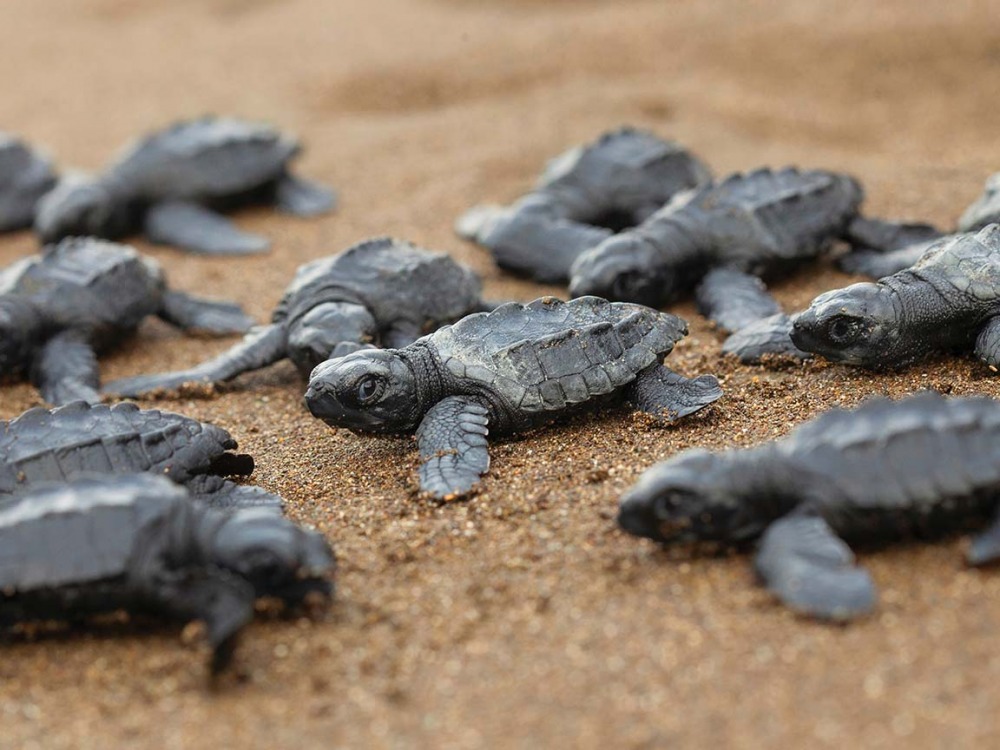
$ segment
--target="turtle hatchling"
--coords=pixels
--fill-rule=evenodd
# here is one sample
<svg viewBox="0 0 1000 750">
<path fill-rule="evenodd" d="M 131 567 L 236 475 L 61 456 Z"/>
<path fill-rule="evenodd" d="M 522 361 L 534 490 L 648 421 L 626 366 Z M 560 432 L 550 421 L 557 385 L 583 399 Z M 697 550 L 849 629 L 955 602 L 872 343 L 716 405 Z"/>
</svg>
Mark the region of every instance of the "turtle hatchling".
<svg viewBox="0 0 1000 750">
<path fill-rule="evenodd" d="M 550 161 L 538 183 L 532 190 L 509 207 L 477 206 L 462 216 L 455 225 L 457 233 L 488 248 L 499 266 L 516 273 L 528 275 L 541 282 L 566 282 L 570 267 L 581 252 L 598 244 L 615 232 L 640 223 L 661 207 L 674 195 L 711 179 L 708 168 L 679 144 L 664 140 L 649 132 L 629 127 L 623 127 L 603 134 L 593 142 L 570 150 Z"/>
<path fill-rule="evenodd" d="M 660 307 L 696 290 L 711 269 L 726 268 L 728 273 L 711 276 L 712 290 L 701 295 L 703 311 L 721 325 L 747 326 L 761 319 L 746 316 L 780 309 L 756 280 L 741 277 L 782 273 L 814 258 L 831 245 L 857 213 L 864 194 L 859 184 L 852 177 L 827 171 L 787 168 L 779 170 L 764 169 L 735 174 L 679 195 L 637 227 L 612 236 L 579 256 L 572 266 L 570 290 L 573 296 L 594 295 Z M 788 320 L 773 311 L 765 319 L 769 331 L 747 342 L 749 349 L 745 356 L 736 346 L 730 349 L 747 360 L 766 352 L 765 342 L 777 345 L 776 353 L 795 354 L 787 336 Z M 726 301 L 745 297 L 749 290 L 755 300 L 752 306 L 733 311 Z M 722 302 L 721 307 L 710 304 L 713 300 Z"/>
<path fill-rule="evenodd" d="M 702 450 L 689 450 L 649 469 L 622 498 L 618 522 L 627 532 L 666 544 L 706 541 L 723 545 L 741 545 L 760 539 L 754 566 L 767 587 L 792 609 L 821 619 L 846 620 L 869 613 L 876 605 L 876 589 L 868 573 L 857 565 L 848 544 L 877 545 L 913 538 L 932 538 L 986 523 L 988 528 L 973 540 L 966 559 L 975 566 L 1000 560 L 1000 402 L 985 397 L 949 398 L 927 391 L 897 402 L 882 398 L 871 399 L 853 411 L 835 409 L 797 428 L 785 438 L 753 448 L 714 453 Z"/>
<path fill-rule="evenodd" d="M 289 173 L 289 162 L 301 151 L 298 141 L 266 125 L 226 117 L 205 117 L 177 123 L 139 139 L 98 176 L 70 175 L 40 201 L 34 225 L 43 242 L 52 242 L 70 235 L 88 235 L 116 239 L 140 231 L 152 242 L 176 246 L 192 252 L 223 255 L 263 252 L 270 244 L 265 238 L 241 231 L 217 212 L 249 204 L 270 203 L 281 211 L 300 216 L 315 216 L 332 210 L 335 198 L 331 191 Z"/>
<path fill-rule="evenodd" d="M 1000 366 L 1000 225 L 992 224 L 979 231 L 948 236 L 934 243 L 914 266 L 872 283 L 860 283 L 819 295 L 807 309 L 794 317 L 791 338 L 797 346 L 833 361 L 873 368 L 900 368 L 936 351 L 971 350 L 993 370 Z"/>
<path fill-rule="evenodd" d="M 100 400 L 97 354 L 110 349 L 135 332 L 142 319 L 152 314 L 184 330 L 218 337 L 247 331 L 253 322 L 236 304 L 205 300 L 168 289 L 160 265 L 130 247 L 91 238 L 68 238 L 42 249 L 41 254 L 24 259 L 0 272 L 0 378 L 11 379 L 28 376 L 48 402 L 58 405 L 80 399 L 92 402 Z"/>
<path fill-rule="evenodd" d="M 33 226 L 37 201 L 55 185 L 56 177 L 51 161 L 45 156 L 32 148 L 21 140 L 9 134 L 0 132 L 0 233 Z"/>
<path fill-rule="evenodd" d="M 238 634 L 252 620 L 257 597 L 275 597 L 294 607 L 309 597 L 327 599 L 332 595 L 333 553 L 321 534 L 301 528 L 280 515 L 254 510 L 218 511 L 190 498 L 185 490 L 160 476 L 140 475 L 81 477 L 67 483 L 42 484 L 28 493 L 0 503 L 0 627 L 28 621 L 73 620 L 119 610 L 186 621 L 203 620 L 212 651 L 211 668 L 216 673 L 229 663 Z"/>
<path fill-rule="evenodd" d="M 333 426 L 374 433 L 416 432 L 420 456 L 420 487 L 432 496 L 447 499 L 469 493 L 489 467 L 487 434 L 525 430 L 567 409 L 615 393 L 626 396 L 638 409 L 665 420 L 691 414 L 719 398 L 722 392 L 714 376 L 685 379 L 660 363 L 688 330 L 681 318 L 642 306 L 586 297 L 566 303 L 548 296 L 525 305 L 509 302 L 488 313 L 472 314 L 401 349 L 360 351 L 319 365 L 312 374 L 305 400 L 312 414 Z"/>
<path fill-rule="evenodd" d="M 23 492 L 40 482 L 64 480 L 84 473 L 125 474 L 144 472 L 163 475 L 188 489 L 192 495 L 217 508 L 246 507 L 281 508 L 281 498 L 258 487 L 237 484 L 224 478 L 228 476 L 250 476 L 255 466 L 250 455 L 231 453 L 239 445 L 223 428 L 174 413 L 141 409 L 131 403 L 89 405 L 81 401 L 51 410 L 36 407 L 9 421 L 0 421 L 0 497 Z"/>
<path fill-rule="evenodd" d="M 446 323 L 488 307 L 480 298 L 480 281 L 472 270 L 452 260 L 447 254 L 428 251 L 398 239 L 380 238 L 362 242 L 337 255 L 317 260 L 301 267 L 276 308 L 270 325 L 253 329 L 242 342 L 217 357 L 187 370 L 122 379 L 106 386 L 106 392 L 135 397 L 144 393 L 174 391 L 186 384 L 217 384 L 289 357 L 305 378 L 315 366 L 332 356 L 339 356 L 375 344 L 399 349 Z"/>
</svg>

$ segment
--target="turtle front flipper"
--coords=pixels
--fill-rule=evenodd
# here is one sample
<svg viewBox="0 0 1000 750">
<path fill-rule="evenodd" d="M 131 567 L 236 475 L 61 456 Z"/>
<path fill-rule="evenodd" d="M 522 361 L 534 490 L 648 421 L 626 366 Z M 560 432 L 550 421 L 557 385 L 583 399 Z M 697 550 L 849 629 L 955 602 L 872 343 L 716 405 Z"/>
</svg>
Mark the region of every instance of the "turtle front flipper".
<svg viewBox="0 0 1000 750">
<path fill-rule="evenodd" d="M 165 291 L 162 305 L 157 314 L 163 320 L 187 332 L 200 335 L 221 336 L 246 333 L 254 324 L 253 319 L 244 312 L 241 306 L 235 303 L 204 299 L 176 291 Z"/>
<path fill-rule="evenodd" d="M 207 639 L 213 651 L 210 667 L 212 673 L 217 674 L 226 668 L 231 661 L 239 633 L 253 619 L 255 595 L 253 587 L 246 581 L 221 569 L 206 568 L 163 574 L 147 585 L 155 607 L 180 620 L 196 619 L 205 622 Z"/>
<path fill-rule="evenodd" d="M 980 359 L 994 372 L 1000 369 L 1000 317 L 993 317 L 982 328 L 978 334 L 975 346 L 976 356 Z"/>
<path fill-rule="evenodd" d="M 240 255 L 266 252 L 270 245 L 267 239 L 238 229 L 231 221 L 201 205 L 182 201 L 169 201 L 152 205 L 148 210 L 144 220 L 144 233 L 152 243 L 170 245 L 196 253 L 210 255 Z"/>
<path fill-rule="evenodd" d="M 724 267 L 713 270 L 706 274 L 696 291 L 696 303 L 700 312 L 726 331 L 736 332 L 759 320 L 781 313 L 780 306 L 757 276 L 733 268 Z"/>
<path fill-rule="evenodd" d="M 237 508 L 262 508 L 281 513 L 285 501 L 279 496 L 255 485 L 242 485 L 212 474 L 192 477 L 185 485 L 193 496 L 215 509 L 226 510 Z"/>
<path fill-rule="evenodd" d="M 137 397 L 147 393 L 176 391 L 186 384 L 215 384 L 230 381 L 244 372 L 260 369 L 284 358 L 286 354 L 286 336 L 284 328 L 278 325 L 255 327 L 236 345 L 214 358 L 187 370 L 132 377 L 114 381 L 105 386 L 104 392 L 125 397 Z"/>
<path fill-rule="evenodd" d="M 662 421 L 672 421 L 696 412 L 720 398 L 724 394 L 717 379 L 711 375 L 703 375 L 692 379 L 679 375 L 663 365 L 658 364 L 648 368 L 639 374 L 630 387 L 628 398 L 636 408 Z"/>
<path fill-rule="evenodd" d="M 570 220 L 504 210 L 484 219 L 479 231 L 475 236 L 476 241 L 489 249 L 499 267 L 512 272 L 526 275 L 542 283 L 562 283 L 568 281 L 573 263 L 583 252 L 598 245 L 613 234 L 610 230 Z"/>
<path fill-rule="evenodd" d="M 416 432 L 421 462 L 419 473 L 421 490 L 438 499 L 450 500 L 468 494 L 489 469 L 489 457 L 487 441 L 488 429 L 488 410 L 479 403 L 462 396 L 451 396 L 440 401 L 427 412 Z"/>
<path fill-rule="evenodd" d="M 282 212 L 305 218 L 318 216 L 328 213 L 336 207 L 336 195 L 334 191 L 321 185 L 287 173 L 277 180 L 275 187 L 275 206 Z"/>
<path fill-rule="evenodd" d="M 97 404 L 101 399 L 99 392 L 99 368 L 96 354 L 85 336 L 75 331 L 65 331 L 49 339 L 40 350 L 32 366 L 31 379 L 47 402 L 57 406 L 80 400 Z"/>
<path fill-rule="evenodd" d="M 834 532 L 823 518 L 814 514 L 799 512 L 781 518 L 770 525 L 763 535 L 755 560 L 756 571 L 770 591 L 789 607 L 799 613 L 826 620 L 845 621 L 868 614 L 874 609 L 877 597 L 875 586 L 868 572 L 855 564 L 855 558 L 851 550 Z"/>
<path fill-rule="evenodd" d="M 767 354 L 798 359 L 812 358 L 812 354 L 799 350 L 791 340 L 792 321 L 789 315 L 779 313 L 750 324 L 730 335 L 723 344 L 722 349 L 723 353 L 733 355 L 746 364 L 758 362 Z"/>
</svg>

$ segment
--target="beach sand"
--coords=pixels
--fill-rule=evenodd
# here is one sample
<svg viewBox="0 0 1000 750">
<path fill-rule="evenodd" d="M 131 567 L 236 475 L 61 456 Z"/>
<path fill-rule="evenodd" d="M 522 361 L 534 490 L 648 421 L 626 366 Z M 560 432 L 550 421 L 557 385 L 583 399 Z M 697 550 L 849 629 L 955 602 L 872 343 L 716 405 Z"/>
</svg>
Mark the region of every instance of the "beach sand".
<svg viewBox="0 0 1000 750">
<path fill-rule="evenodd" d="M 114 622 L 52 633 L 4 637 L 0 662 L 0 746 L 12 748 L 169 747 L 188 748 L 825 747 L 986 747 L 1000 744 L 1000 574 L 963 568 L 961 539 L 862 554 L 882 594 L 877 615 L 844 628 L 818 624 L 791 615 L 756 585 L 746 556 L 711 558 L 668 553 L 616 529 L 618 496 L 646 467 L 685 448 L 746 446 L 776 437 L 830 406 L 855 404 L 871 393 L 901 396 L 920 388 L 1000 396 L 1000 383 L 974 361 L 945 355 L 896 374 L 873 374 L 820 363 L 776 369 L 736 365 L 720 356 L 721 337 L 686 302 L 673 308 L 692 328 L 668 362 L 685 374 L 717 373 L 727 395 L 708 411 L 667 428 L 652 428 L 623 409 L 609 408 L 497 443 L 479 496 L 439 507 L 416 499 L 413 440 L 354 436 L 314 421 L 301 406 L 303 383 L 288 363 L 243 378 L 216 398 L 147 402 L 225 426 L 258 461 L 253 481 L 288 498 L 290 516 L 320 528 L 335 545 L 340 562 L 336 602 L 319 620 L 263 615 L 244 633 L 234 673 L 210 690 L 200 641 L 167 624 Z M 307 147 L 297 171 L 337 186 L 343 200 L 337 214 L 307 222 L 263 210 L 239 213 L 237 223 L 274 239 L 270 255 L 216 261 L 135 242 L 162 262 L 176 288 L 238 300 L 263 322 L 300 263 L 385 233 L 453 254 L 482 273 L 488 297 L 524 300 L 561 290 L 515 279 L 494 269 L 487 254 L 453 235 L 452 221 L 474 202 L 511 200 L 530 186 L 547 158 L 624 122 L 646 127 L 690 146 L 719 173 L 762 165 L 822 167 L 851 172 L 864 183 L 871 215 L 928 219 L 949 227 L 1000 163 L 996 94 L 1000 89 L 1000 10 L 996 4 L 778 0 L 774 3 L 597 1 L 349 0 L 53 0 L 2 4 L 0 125 L 50 149 L 62 167 L 99 168 L 130 138 L 178 118 L 214 112 L 267 120 L 298 134 Z M 189 339 L 151 320 L 130 343 L 101 362 L 104 379 L 194 364 L 232 342 Z M 851 279 L 826 261 L 772 286 L 788 311 Z M 20 384 L 0 391 L 0 418 L 41 403 L 33 388 Z M 8 264 L 37 248 L 31 233 L 0 238 L 0 263 Z"/>
</svg>

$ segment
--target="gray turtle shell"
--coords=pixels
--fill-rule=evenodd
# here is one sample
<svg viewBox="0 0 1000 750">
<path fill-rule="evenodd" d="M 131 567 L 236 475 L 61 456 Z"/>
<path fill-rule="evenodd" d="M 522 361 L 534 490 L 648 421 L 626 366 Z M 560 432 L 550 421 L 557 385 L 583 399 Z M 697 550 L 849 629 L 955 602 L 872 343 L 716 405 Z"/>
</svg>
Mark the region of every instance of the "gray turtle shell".
<svg viewBox="0 0 1000 750">
<path fill-rule="evenodd" d="M 805 482 L 816 482 L 826 490 L 824 507 L 832 513 L 844 514 L 837 527 L 864 536 L 866 522 L 852 523 L 851 508 L 884 511 L 897 510 L 899 518 L 943 506 L 958 515 L 980 515 L 985 501 L 987 509 L 996 506 L 995 490 L 1000 486 L 1000 462 L 997 455 L 1000 444 L 1000 403 L 986 397 L 946 398 L 935 392 L 924 392 L 899 401 L 873 397 L 854 410 L 834 409 L 796 429 L 781 441 L 755 450 L 762 457 L 758 465 L 766 465 L 768 451 L 774 451 L 782 465 L 790 458 Z M 903 532 L 894 518 L 886 518 L 887 526 L 871 526 L 872 533 Z M 945 532 L 950 525 L 940 516 L 933 521 Z M 987 498 L 979 495 L 983 490 L 990 490 Z M 916 533 L 923 531 L 919 525 L 910 530 Z"/>
<path fill-rule="evenodd" d="M 526 305 L 507 303 L 488 313 L 471 314 L 452 326 L 447 326 L 420 340 L 430 345 L 445 368 L 454 377 L 501 396 L 505 402 L 523 413 L 555 411 L 613 392 L 632 382 L 641 371 L 659 362 L 687 332 L 686 323 L 678 317 L 637 304 L 610 302 L 598 297 L 582 297 L 567 302 L 545 296 Z"/>
<path fill-rule="evenodd" d="M 142 472 L 161 474 L 180 484 L 210 469 L 213 462 L 237 446 L 236 441 L 222 428 L 174 413 L 139 409 L 134 403 L 121 403 L 111 407 L 76 402 L 56 409 L 34 408 L 7 422 L 0 422 L 0 497 L 41 481 L 63 480 L 82 473 L 124 474 Z"/>
<path fill-rule="evenodd" d="M 79 586 L 124 579 L 148 535 L 173 515 L 184 510 L 191 501 L 184 489 L 160 477 L 142 474 L 118 477 L 111 481 L 106 477 L 78 479 L 71 484 L 45 484 L 33 489 L 28 495 L 0 502 L 0 591 L 9 596 L 62 586 Z"/>
<path fill-rule="evenodd" d="M 976 232 L 948 236 L 931 245 L 915 265 L 893 276 L 888 277 L 882 281 L 891 284 L 894 280 L 915 277 L 942 291 L 956 310 L 965 307 L 981 316 L 991 316 L 1000 311 L 1000 224 L 992 224 Z"/>
<path fill-rule="evenodd" d="M 280 176 L 288 163 L 300 150 L 298 142 L 266 125 L 232 118 L 209 116 L 180 122 L 141 138 L 127 148 L 106 171 L 107 181 L 130 198 L 151 202 L 172 199 L 203 200 L 237 195 L 261 186 Z"/>
<path fill-rule="evenodd" d="M 778 170 L 766 168 L 731 175 L 720 182 L 712 182 L 680 195 L 649 220 L 649 226 L 682 212 L 694 220 L 703 236 L 713 257 L 704 259 L 711 265 L 728 264 L 753 273 L 765 272 L 774 262 L 791 261 L 814 257 L 836 237 L 856 213 L 863 197 L 863 190 L 854 179 L 846 175 L 820 170 L 802 170 L 791 167 Z M 641 225 L 633 231 L 643 234 L 645 225 Z"/>
<path fill-rule="evenodd" d="M 608 210 L 624 211 L 630 215 L 630 223 L 638 223 L 653 213 L 680 191 L 707 181 L 711 176 L 708 168 L 679 143 L 664 140 L 650 132 L 626 126 L 602 134 L 596 141 L 570 149 L 549 161 L 533 192 L 556 196 L 564 201 L 567 209 L 580 202 L 579 194 L 601 196 L 604 200 L 595 201 Z M 608 195 L 605 186 L 611 184 L 617 186 L 614 195 Z"/>
<path fill-rule="evenodd" d="M 46 317 L 47 324 L 55 328 L 79 328 L 91 330 L 95 343 L 99 345 L 136 328 L 142 319 L 158 310 L 166 287 L 162 270 L 156 262 L 139 254 L 132 247 L 90 238 L 68 238 L 60 242 L 43 248 L 42 253 L 22 260 L 0 272 L 0 295 L 12 294 L 29 297 Z"/>
<path fill-rule="evenodd" d="M 0 132 L 0 231 L 8 231 L 30 226 L 34 217 L 34 208 L 38 199 L 55 185 L 56 179 L 51 161 L 14 136 Z"/>
<path fill-rule="evenodd" d="M 480 280 L 470 269 L 456 262 L 448 254 L 428 251 L 405 241 L 384 237 L 361 242 L 333 257 L 320 259 L 300 267 L 273 314 L 273 323 L 291 322 L 301 317 L 314 307 L 325 302 L 356 302 L 367 308 L 382 330 L 401 319 L 412 320 L 432 329 L 444 321 L 455 320 L 478 307 L 481 288 Z"/>
</svg>

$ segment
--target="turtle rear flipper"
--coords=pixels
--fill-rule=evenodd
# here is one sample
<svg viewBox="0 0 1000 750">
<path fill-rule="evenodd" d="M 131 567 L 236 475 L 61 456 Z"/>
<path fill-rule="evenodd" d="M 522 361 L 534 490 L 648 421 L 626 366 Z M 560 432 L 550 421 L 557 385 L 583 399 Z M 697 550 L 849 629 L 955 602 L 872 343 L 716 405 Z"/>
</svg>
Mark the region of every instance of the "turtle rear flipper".
<svg viewBox="0 0 1000 750">
<path fill-rule="evenodd" d="M 49 339 L 40 350 L 32 367 L 31 378 L 46 401 L 56 406 L 82 400 L 88 403 L 98 403 L 101 399 L 99 392 L 99 368 L 95 352 L 84 336 L 70 329 Z"/>
<path fill-rule="evenodd" d="M 239 633 L 253 619 L 255 595 L 253 587 L 246 581 L 220 569 L 208 568 L 158 576 L 150 585 L 150 595 L 155 603 L 154 607 L 182 620 L 198 619 L 206 623 L 207 639 L 213 651 L 210 667 L 212 674 L 217 674 L 226 668 L 230 663 Z"/>
<path fill-rule="evenodd" d="M 509 271 L 527 275 L 542 283 L 563 283 L 570 277 L 570 269 L 577 257 L 587 250 L 598 245 L 613 234 L 610 230 L 566 219 L 504 211 L 486 219 L 476 237 L 479 242 L 490 249 L 498 266 Z"/>
<path fill-rule="evenodd" d="M 221 336 L 246 333 L 254 324 L 253 319 L 248 316 L 238 304 L 200 298 L 177 291 L 168 291 L 164 293 L 161 309 L 157 312 L 160 318 L 186 332 L 211 336 Z"/>
<path fill-rule="evenodd" d="M 287 173 L 278 179 L 275 188 L 275 205 L 282 212 L 301 217 L 312 217 L 325 214 L 333 210 L 336 205 L 336 196 L 335 192 L 321 185 Z"/>
<path fill-rule="evenodd" d="M 858 216 L 847 225 L 843 236 L 844 240 L 857 249 L 864 249 L 880 253 L 890 253 L 920 243 L 932 242 L 944 236 L 945 232 L 930 224 L 919 222 L 903 222 L 874 219 Z"/>
<path fill-rule="evenodd" d="M 187 370 L 133 377 L 113 381 L 104 388 L 104 392 L 126 397 L 134 397 L 154 392 L 175 391 L 188 384 L 215 384 L 229 381 L 244 372 L 262 368 L 284 358 L 286 353 L 286 336 L 283 326 L 270 325 L 253 328 L 241 342 L 214 358 Z"/>
<path fill-rule="evenodd" d="M 982 566 L 990 564 L 996 564 L 1000 559 L 1000 512 L 998 512 L 990 526 L 972 538 L 971 543 L 966 555 L 967 564 L 974 566 Z"/>
<path fill-rule="evenodd" d="M 865 275 L 877 279 L 892 275 L 910 267 L 920 260 L 926 251 L 932 246 L 933 242 L 921 242 L 887 252 L 880 252 L 876 250 L 866 249 L 856 250 L 840 257 L 837 261 L 838 268 L 845 272 Z"/>
<path fill-rule="evenodd" d="M 785 604 L 797 612 L 824 620 L 845 621 L 869 614 L 875 607 L 877 596 L 874 584 L 868 572 L 855 564 L 855 557 L 849 548 L 820 516 L 806 513 L 796 513 L 780 519 L 769 526 L 763 535 L 755 561 L 756 571 L 769 589 Z"/>
<path fill-rule="evenodd" d="M 157 244 L 171 245 L 196 253 L 210 255 L 238 255 L 262 253 L 270 247 L 269 241 L 263 237 L 242 231 L 226 218 L 198 204 L 181 201 L 167 201 L 150 206 L 144 220 L 144 232 L 150 241 Z"/>
<path fill-rule="evenodd" d="M 453 499 L 469 493 L 489 468 L 487 408 L 462 396 L 452 396 L 442 400 L 427 412 L 416 433 L 421 461 L 419 473 L 421 490 L 438 499 Z"/>
<path fill-rule="evenodd" d="M 679 375 L 663 365 L 654 365 L 639 374 L 629 390 L 629 398 L 636 408 L 660 420 L 671 421 L 693 413 L 718 400 L 724 394 L 715 376 L 705 375 L 692 379 Z"/>
<path fill-rule="evenodd" d="M 283 498 L 254 485 L 241 485 L 216 475 L 209 474 L 192 477 L 185 485 L 194 497 L 204 502 L 214 509 L 251 508 L 261 508 L 281 512 L 284 504 Z"/>
</svg>

